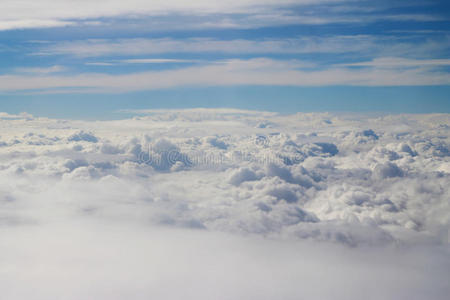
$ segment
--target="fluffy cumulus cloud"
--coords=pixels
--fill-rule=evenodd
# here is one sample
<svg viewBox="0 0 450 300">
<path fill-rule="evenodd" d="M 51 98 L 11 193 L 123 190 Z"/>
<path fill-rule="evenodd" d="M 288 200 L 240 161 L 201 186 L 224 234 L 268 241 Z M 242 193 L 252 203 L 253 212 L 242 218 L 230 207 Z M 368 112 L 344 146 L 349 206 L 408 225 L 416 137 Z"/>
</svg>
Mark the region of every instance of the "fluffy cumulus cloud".
<svg viewBox="0 0 450 300">
<path fill-rule="evenodd" d="M 276 299 L 359 299 L 369 292 L 377 299 L 422 298 L 445 299 L 448 294 L 450 200 L 450 140 L 448 115 L 406 115 L 377 117 L 358 115 L 306 114 L 283 115 L 250 111 L 201 109 L 181 111 L 148 111 L 128 120 L 93 122 L 36 118 L 27 114 L 14 115 L 0 114 L 0 238 L 1 260 L 0 288 L 6 299 L 125 299 L 181 299 Z"/>
</svg>

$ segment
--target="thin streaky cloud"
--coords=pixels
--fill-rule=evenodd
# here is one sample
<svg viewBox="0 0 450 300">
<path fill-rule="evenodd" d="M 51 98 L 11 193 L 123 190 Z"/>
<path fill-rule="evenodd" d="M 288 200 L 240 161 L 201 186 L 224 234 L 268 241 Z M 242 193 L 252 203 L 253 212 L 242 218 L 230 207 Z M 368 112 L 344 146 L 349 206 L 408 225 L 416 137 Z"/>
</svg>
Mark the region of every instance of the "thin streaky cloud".
<svg viewBox="0 0 450 300">
<path fill-rule="evenodd" d="M 153 16 L 173 14 L 189 14 L 193 15 L 212 14 L 238 14 L 266 12 L 283 7 L 335 2 L 333 3 L 348 2 L 348 0 L 319 0 L 315 1 L 309 0 L 233 0 L 221 1 L 199 0 L 190 3 L 180 0 L 154 0 L 150 2 L 143 0 L 130 0 L 125 2 L 120 0 L 99 0 L 94 3 L 90 1 L 61 0 L 57 1 L 47 0 L 34 1 L 30 0 L 19 1 L 11 0 L 2 0 L 2 13 L 0 17 L 0 30 L 7 30 L 21 28 L 59 27 L 68 25 L 77 20 L 91 22 L 85 25 L 98 25 L 100 21 L 90 19 L 110 17 L 137 16 Z M 39 12 L 39 18 L 36 18 L 36 12 Z"/>
<path fill-rule="evenodd" d="M 391 57 L 385 58 L 377 58 L 371 61 L 362 62 L 345 64 L 340 65 L 347 66 L 360 66 L 381 67 L 409 67 L 432 66 L 450 66 L 450 59 L 438 59 L 418 60 L 401 58 Z"/>
<path fill-rule="evenodd" d="M 90 66 L 112 66 L 116 65 L 114 63 L 106 62 L 88 62 L 84 63 L 85 65 Z"/>
<path fill-rule="evenodd" d="M 142 114 L 146 115 L 163 114 L 174 114 L 197 113 L 213 114 L 230 115 L 248 115 L 253 116 L 258 115 L 266 117 L 276 116 L 279 114 L 275 112 L 262 111 L 252 110 L 239 109 L 231 108 L 217 108 L 213 109 L 207 108 L 197 108 L 193 109 L 187 108 L 185 109 L 125 109 L 116 111 L 116 113 L 129 113 L 141 115 Z"/>
<path fill-rule="evenodd" d="M 144 58 L 142 59 L 130 59 L 120 60 L 119 62 L 123 63 L 134 64 L 154 64 L 173 63 L 190 63 L 197 62 L 197 60 L 174 59 L 154 58 Z"/>
<path fill-rule="evenodd" d="M 435 14 L 417 13 L 401 14 L 383 13 L 372 13 L 380 9 L 376 4 L 361 0 L 275 0 L 213 1 L 201 0 L 188 3 L 180 0 L 171 0 L 167 1 L 157 0 L 153 1 L 135 0 L 126 1 L 112 0 L 104 0 L 96 1 L 94 5 L 89 1 L 60 0 L 56 2 L 48 0 L 33 1 L 29 0 L 20 1 L 4 0 L 2 4 L 2 14 L 0 18 L 0 30 L 8 30 L 30 28 L 39 28 L 71 26 L 86 27 L 92 26 L 108 28 L 115 27 L 119 29 L 127 28 L 150 31 L 171 30 L 177 30 L 219 28 L 223 29 L 240 28 L 261 28 L 274 26 L 297 25 L 317 25 L 345 23 L 361 24 L 387 20 L 399 22 L 415 21 L 420 22 L 430 22 L 446 20 L 441 16 Z M 387 5 L 383 3 L 382 7 L 396 7 L 396 4 Z M 39 18 L 36 18 L 36 11 L 39 11 Z M 357 9 L 348 9 L 353 6 Z M 314 14 L 309 13 L 313 10 Z"/>
<path fill-rule="evenodd" d="M 421 68 L 410 68 L 406 69 L 400 68 L 374 68 L 370 70 L 352 69 L 341 67 L 335 67 L 324 70 L 306 71 L 297 69 L 298 63 L 294 61 L 278 61 L 262 58 L 247 60 L 232 60 L 225 63 L 190 67 L 174 70 L 167 70 L 115 75 L 96 73 L 85 73 L 68 76 L 27 76 L 5 75 L 0 77 L 0 91 L 6 92 L 69 88 L 76 88 L 89 89 L 93 92 L 110 93 L 147 90 L 164 89 L 187 86 L 227 86 L 250 85 L 283 86 L 329 86 L 336 85 L 359 86 L 399 86 L 432 85 L 450 85 L 450 79 L 448 74 L 433 70 L 425 70 Z"/>
<path fill-rule="evenodd" d="M 62 72 L 66 70 L 66 68 L 62 66 L 58 65 L 54 65 L 56 66 L 46 67 L 26 68 L 17 68 L 13 70 L 17 73 L 23 73 L 42 74 L 46 74 Z"/>
<path fill-rule="evenodd" d="M 199 60 L 195 60 L 177 59 L 155 58 L 142 58 L 138 59 L 129 59 L 117 60 L 109 62 L 88 62 L 84 63 L 85 65 L 90 66 L 120 66 L 124 64 L 162 64 L 185 63 L 193 63 L 202 62 Z"/>
<path fill-rule="evenodd" d="M 426 22 L 430 22 L 443 21 L 448 20 L 445 18 L 440 16 L 423 14 L 400 14 L 396 15 L 389 15 L 378 17 L 373 17 L 371 18 L 377 19 L 381 19 L 393 21 L 411 21 Z"/>
<path fill-rule="evenodd" d="M 420 43 L 407 37 L 401 37 L 389 35 L 384 36 L 363 34 L 353 35 L 313 36 L 287 38 L 243 39 L 223 40 L 215 38 L 189 38 L 185 39 L 161 38 L 87 39 L 83 40 L 67 41 L 38 45 L 32 55 L 46 56 L 59 55 L 67 55 L 82 58 L 110 56 L 136 56 L 191 53 L 206 53 L 232 55 L 257 54 L 321 54 L 325 53 L 338 54 L 354 53 L 359 56 L 380 57 L 394 57 L 427 58 L 436 53 L 444 52 L 449 49 L 449 36 L 426 37 L 426 42 Z"/>
<path fill-rule="evenodd" d="M 21 29 L 45 28 L 71 26 L 76 25 L 76 22 L 62 20 L 52 19 L 25 19 L 7 20 L 3 20 L 2 21 L 0 17 L 0 31 L 8 30 Z"/>
</svg>

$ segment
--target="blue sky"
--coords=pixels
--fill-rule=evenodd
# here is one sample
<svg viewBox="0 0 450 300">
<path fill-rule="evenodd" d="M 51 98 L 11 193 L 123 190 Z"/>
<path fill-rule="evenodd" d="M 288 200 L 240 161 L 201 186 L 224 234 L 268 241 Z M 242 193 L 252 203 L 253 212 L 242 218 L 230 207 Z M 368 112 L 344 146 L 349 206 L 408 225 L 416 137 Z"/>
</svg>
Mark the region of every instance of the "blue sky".
<svg viewBox="0 0 450 300">
<path fill-rule="evenodd" d="M 370 111 L 419 113 L 424 112 L 450 112 L 450 6 L 445 1 L 275 0 L 180 1 L 108 0 L 96 1 L 52 0 L 24 1 L 3 0 L 0 5 L 0 110 L 15 113 L 25 111 L 41 116 L 73 118 L 119 118 L 125 114 L 117 112 L 128 109 L 208 107 L 230 107 L 279 111 L 285 113 L 300 111 Z"/>
</svg>

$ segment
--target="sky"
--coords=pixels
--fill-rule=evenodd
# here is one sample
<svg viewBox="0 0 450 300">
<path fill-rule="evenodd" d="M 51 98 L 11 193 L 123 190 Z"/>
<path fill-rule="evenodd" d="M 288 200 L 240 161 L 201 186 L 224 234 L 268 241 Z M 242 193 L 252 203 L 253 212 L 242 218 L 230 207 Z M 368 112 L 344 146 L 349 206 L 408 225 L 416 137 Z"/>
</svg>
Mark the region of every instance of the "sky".
<svg viewBox="0 0 450 300">
<path fill-rule="evenodd" d="M 444 1 L 301 0 L 241 0 L 185 2 L 180 0 L 150 1 L 138 0 L 62 1 L 2 0 L 0 6 L 0 111 L 14 114 L 25 112 L 48 117 L 96 119 L 114 119 L 126 117 L 126 111 L 132 109 L 174 109 L 199 107 L 216 108 L 222 107 L 274 111 L 284 113 L 322 111 L 413 113 L 450 112 L 450 5 Z"/>
<path fill-rule="evenodd" d="M 450 3 L 436 0 L 0 0 L 0 298 L 10 300 L 45 300 L 202 299 L 297 300 L 424 299 L 447 300 L 450 293 L 450 51 Z"/>
</svg>

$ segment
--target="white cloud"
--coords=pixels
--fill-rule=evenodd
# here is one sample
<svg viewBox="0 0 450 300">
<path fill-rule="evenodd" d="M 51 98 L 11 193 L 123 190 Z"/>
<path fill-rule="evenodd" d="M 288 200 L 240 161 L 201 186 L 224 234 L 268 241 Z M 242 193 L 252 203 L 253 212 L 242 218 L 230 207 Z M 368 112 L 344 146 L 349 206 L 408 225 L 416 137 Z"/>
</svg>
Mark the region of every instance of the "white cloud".
<svg viewBox="0 0 450 300">
<path fill-rule="evenodd" d="M 121 206 L 122 201 L 131 190 L 129 201 L 140 207 L 147 207 L 149 215 L 143 214 L 142 218 L 157 224 L 187 225 L 222 231 L 296 237 L 318 240 L 329 240 L 352 245 L 390 243 L 394 240 L 409 242 L 427 238 L 437 241 L 443 238 L 442 231 L 450 220 L 449 210 L 444 209 L 448 195 L 445 187 L 449 174 L 445 172 L 449 153 L 448 132 L 439 129 L 450 122 L 448 115 L 408 116 L 391 120 L 387 117 L 380 119 L 313 114 L 302 114 L 289 116 L 237 110 L 202 110 L 180 111 L 150 111 L 150 115 L 127 120 L 96 123 L 27 118 L 5 117 L 0 125 L 9 131 L 2 130 L 0 153 L 0 177 L 12 178 L 21 184 L 39 177 L 43 182 L 27 183 L 34 192 L 20 197 L 44 197 L 50 186 L 64 190 L 71 181 L 82 181 L 87 190 L 67 193 L 67 201 L 83 208 L 98 207 L 104 217 L 116 219 L 116 214 L 127 214 L 128 209 L 115 210 L 108 203 Z M 392 126 L 400 128 L 403 123 L 410 126 L 407 132 L 397 136 L 386 130 Z M 271 128 L 257 128 L 257 124 L 269 120 L 274 124 Z M 109 188 L 105 180 L 113 181 L 118 190 Z M 258 138 L 262 134 L 267 140 L 262 144 Z M 129 185 L 129 189 L 121 190 L 120 185 Z M 98 191 L 92 195 L 88 195 L 90 189 Z M 422 205 L 429 202 L 426 210 Z"/>
<path fill-rule="evenodd" d="M 339 247 L 243 238 L 195 231 L 157 230 L 140 225 L 84 222 L 65 223 L 58 226 L 51 224 L 37 228 L 10 228 L 0 237 L 0 245 L 3 255 L 1 266 L 9 271 L 0 273 L 0 286 L 3 296 L 10 300 L 34 299 L 39 300 L 54 300 L 63 297 L 68 300 L 87 299 L 118 300 L 123 298 L 140 300 L 149 299 L 211 299 L 226 300 L 231 299 L 268 300 L 281 298 L 289 300 L 302 299 L 361 299 L 369 295 L 381 299 L 418 299 L 423 295 L 437 300 L 446 299 L 448 290 L 447 279 L 449 266 L 446 253 L 440 249 L 389 250 L 383 249 L 345 250 Z"/>
<path fill-rule="evenodd" d="M 196 116 L 200 122 L 201 121 L 208 117 L 214 119 L 226 117 L 235 117 L 236 115 L 263 116 L 270 117 L 275 115 L 278 113 L 264 111 L 246 110 L 231 108 L 222 108 L 217 111 L 205 108 L 196 108 L 194 109 L 185 109 L 181 110 L 165 109 L 154 109 L 124 110 L 119 111 L 129 113 L 162 116 L 172 115 L 178 118 L 185 118 L 189 116 Z"/>
<path fill-rule="evenodd" d="M 381 68 L 428 67 L 437 67 L 449 64 L 447 59 L 430 59 L 430 57 L 442 56 L 448 47 L 448 37 L 436 39 L 429 38 L 425 43 L 419 43 L 396 37 L 382 36 L 359 35 L 349 36 L 342 35 L 338 36 L 314 37 L 303 37 L 283 39 L 271 39 L 249 40 L 242 39 L 230 40 L 221 40 L 210 38 L 199 38 L 177 39 L 166 38 L 154 39 L 103 39 L 70 41 L 55 43 L 48 43 L 39 46 L 33 55 L 67 55 L 74 56 L 79 59 L 96 58 L 100 61 L 87 62 L 88 65 L 116 65 L 121 61 L 108 59 L 101 61 L 101 57 L 119 57 L 126 62 L 158 62 L 163 63 L 180 62 L 207 63 L 207 60 L 186 60 L 181 58 L 162 59 L 154 56 L 179 55 L 180 53 L 201 54 L 207 53 L 224 56 L 247 55 L 257 56 L 279 54 L 283 55 L 329 53 L 348 56 L 354 54 L 361 59 L 368 59 L 365 57 L 373 57 L 372 61 L 355 62 L 336 64 L 335 67 L 366 66 Z M 322 61 L 315 59 L 309 59 L 302 61 L 301 67 L 297 61 L 295 66 L 312 69 L 318 66 L 325 67 L 330 67 L 330 65 L 321 65 Z"/>
<path fill-rule="evenodd" d="M 72 55 L 82 57 L 92 57 L 118 55 L 142 55 L 168 53 L 226 53 L 230 54 L 267 53 L 283 53 L 288 54 L 311 53 L 342 53 L 364 51 L 379 47 L 376 45 L 383 41 L 384 47 L 387 42 L 393 42 L 388 40 L 377 40 L 374 36 L 361 35 L 351 36 L 313 37 L 304 37 L 285 39 L 243 40 L 244 39 L 232 40 L 220 40 L 208 38 L 173 39 L 169 38 L 153 39 L 127 39 L 107 40 L 103 39 L 72 41 L 58 43 L 44 46 L 37 54 L 46 55 L 52 55 L 57 54 Z"/>
<path fill-rule="evenodd" d="M 14 120 L 18 119 L 23 120 L 21 119 L 26 119 L 30 120 L 33 119 L 33 116 L 30 114 L 23 112 L 19 114 L 9 114 L 4 112 L 0 112 L 0 120 Z"/>
<path fill-rule="evenodd" d="M 121 60 L 119 61 L 123 63 L 136 64 L 153 64 L 172 63 L 191 63 L 196 62 L 195 60 L 175 59 L 154 58 L 143 58 L 141 59 L 131 59 Z"/>
<path fill-rule="evenodd" d="M 446 19 L 442 17 L 430 15 L 422 14 L 399 14 L 395 15 L 390 15 L 384 16 L 380 19 L 383 19 L 393 21 L 418 21 L 423 22 L 442 21 L 446 21 Z"/>
<path fill-rule="evenodd" d="M 357 15 L 361 12 L 382 11 L 387 8 L 385 4 L 377 4 L 367 7 L 367 2 L 358 7 L 360 0 L 247 0 L 241 1 L 235 0 L 219 1 L 197 0 L 189 3 L 181 0 L 154 0 L 150 2 L 143 0 L 131 0 L 127 2 L 116 0 L 99 0 L 94 4 L 85 0 L 62 0 L 58 1 L 44 0 L 35 1 L 27 0 L 23 1 L 5 0 L 2 3 L 2 16 L 0 16 L 0 30 L 35 28 L 58 27 L 71 25 L 84 26 L 107 26 L 111 29 L 111 23 L 120 23 L 121 20 L 128 19 L 134 29 L 141 28 L 148 30 L 160 30 L 161 28 L 173 30 L 215 28 L 251 28 L 297 24 L 306 24 L 311 25 L 335 23 L 365 23 L 383 20 L 406 21 L 438 21 L 443 19 L 433 15 L 421 14 Z M 308 9 L 296 10 L 291 9 L 300 7 L 305 8 L 313 7 L 313 11 L 316 6 L 321 8 L 312 15 Z M 123 22 L 121 26 L 127 26 L 129 22 Z M 324 3 L 326 7 L 319 7 Z"/>
<path fill-rule="evenodd" d="M 415 59 L 410 59 L 391 57 L 387 57 L 383 58 L 377 58 L 371 61 L 355 63 L 345 64 L 342 65 L 349 66 L 360 66 L 381 67 L 408 67 L 437 66 L 446 66 L 450 65 L 450 59 L 425 59 L 421 60 Z"/>
<path fill-rule="evenodd" d="M 142 0 L 131 0 L 126 4 L 118 0 L 103 0 L 97 1 L 94 5 L 88 1 L 84 0 L 79 1 L 73 0 L 61 0 L 56 3 L 49 0 L 32 1 L 28 0 L 17 3 L 16 1 L 4 0 L 4 6 L 10 14 L 7 17 L 12 18 L 30 14 L 38 10 L 42 12 L 41 17 L 56 16 L 60 18 L 78 18 L 83 13 L 85 18 L 104 16 L 115 16 L 123 14 L 158 14 L 170 12 L 185 12 L 187 11 L 199 13 L 215 13 L 224 12 L 228 13 L 247 12 L 250 8 L 272 6 L 301 5 L 317 3 L 318 1 L 306 0 L 283 0 L 279 1 L 271 0 L 246 0 L 240 1 L 236 0 L 216 1 L 198 0 L 192 3 L 188 3 L 178 0 L 157 0 L 150 2 Z M 341 2 L 337 0 L 326 0 L 321 2 Z M 41 8 L 53 8 L 53 10 L 48 11 Z"/>
<path fill-rule="evenodd" d="M 377 68 L 369 70 L 353 69 L 342 67 L 333 67 L 323 70 L 301 70 L 303 64 L 295 60 L 280 61 L 263 58 L 246 60 L 230 60 L 208 65 L 194 66 L 179 69 L 115 75 L 90 73 L 62 76 L 32 76 L 4 75 L 0 76 L 0 91 L 22 91 L 38 89 L 79 88 L 86 92 L 117 92 L 160 89 L 183 86 L 215 86 L 248 85 L 297 86 L 357 85 L 362 86 L 428 85 L 446 85 L 450 83 L 449 77 L 447 73 L 426 69 L 417 68 L 405 69 L 389 69 Z"/>
<path fill-rule="evenodd" d="M 58 120 L 0 113 L 0 249 L 2 254 L 0 280 L 2 295 L 9 300 L 34 299 L 87 299 L 157 298 L 228 299 L 359 299 L 368 295 L 382 299 L 426 297 L 445 300 L 448 296 L 449 256 L 447 241 L 450 221 L 449 196 L 450 119 L 449 114 L 373 116 L 355 114 L 301 113 L 292 115 L 231 109 L 138 110 L 139 116 L 130 119 L 110 121 Z M 257 125 L 270 122 L 271 127 Z"/>
<path fill-rule="evenodd" d="M 4 19 L 0 18 L 0 31 L 3 30 L 24 29 L 35 28 L 63 27 L 77 24 L 74 22 L 54 19 L 32 19 L 34 18 L 26 19 Z"/>
<path fill-rule="evenodd" d="M 116 65 L 114 63 L 104 62 L 89 62 L 85 63 L 85 65 L 92 66 L 112 66 Z"/>
<path fill-rule="evenodd" d="M 118 0 L 99 0 L 94 3 L 84 0 L 62 0 L 58 1 L 44 0 L 35 1 L 27 0 L 23 1 L 5 0 L 2 3 L 2 15 L 0 18 L 0 30 L 7 30 L 20 28 L 49 27 L 55 27 L 72 25 L 76 22 L 65 20 L 82 20 L 106 17 L 137 16 L 149 16 L 173 14 L 192 14 L 196 15 L 213 14 L 222 14 L 266 12 L 274 8 L 284 7 L 290 5 L 299 5 L 314 4 L 318 3 L 317 1 L 305 0 L 249 0 L 239 1 L 235 0 L 217 1 L 197 0 L 193 2 L 189 2 L 178 0 L 155 0 L 150 2 L 143 0 L 132 0 L 125 2 Z M 338 0 L 326 0 L 321 2 L 341 2 Z M 91 24 L 97 21 L 87 21 Z M 39 17 L 36 18 L 37 11 Z"/>
<path fill-rule="evenodd" d="M 49 67 L 47 67 L 39 68 L 41 67 L 31 68 L 17 68 L 13 70 L 18 73 L 28 73 L 41 74 L 45 74 L 56 73 L 61 72 L 65 70 L 65 67 L 57 65 Z"/>
</svg>

